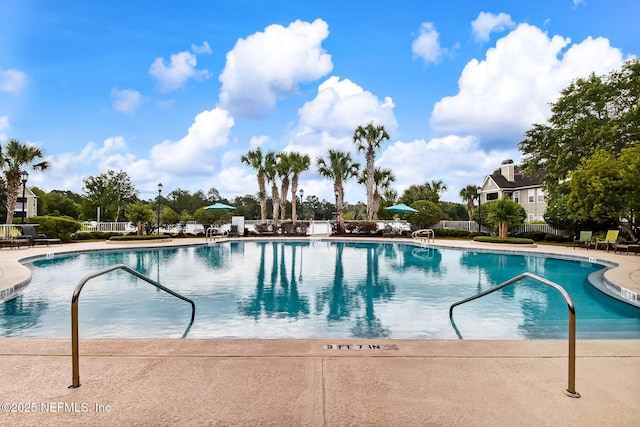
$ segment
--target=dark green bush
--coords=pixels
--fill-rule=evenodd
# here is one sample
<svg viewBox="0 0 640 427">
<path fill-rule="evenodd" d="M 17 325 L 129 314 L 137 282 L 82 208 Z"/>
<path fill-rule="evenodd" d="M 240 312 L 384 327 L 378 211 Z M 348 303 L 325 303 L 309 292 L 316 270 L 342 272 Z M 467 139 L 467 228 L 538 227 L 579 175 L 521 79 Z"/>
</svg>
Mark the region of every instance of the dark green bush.
<svg viewBox="0 0 640 427">
<path fill-rule="evenodd" d="M 493 243 L 516 244 L 532 244 L 535 242 L 531 239 L 525 238 L 517 238 L 513 237 L 505 239 L 489 236 L 476 236 L 473 240 L 478 242 Z"/>
<path fill-rule="evenodd" d="M 59 238 L 64 242 L 69 242 L 73 239 L 70 237 L 81 228 L 81 223 L 71 217 L 38 216 L 36 217 L 30 217 L 26 218 L 26 221 L 31 224 L 37 224 L 37 234 L 43 234 L 50 238 Z"/>
<path fill-rule="evenodd" d="M 157 235 L 159 234 L 153 234 L 151 235 L 144 235 L 140 236 L 134 235 L 119 235 L 113 236 L 108 240 L 113 241 L 141 241 L 158 240 L 171 237 L 163 234 Z"/>
</svg>

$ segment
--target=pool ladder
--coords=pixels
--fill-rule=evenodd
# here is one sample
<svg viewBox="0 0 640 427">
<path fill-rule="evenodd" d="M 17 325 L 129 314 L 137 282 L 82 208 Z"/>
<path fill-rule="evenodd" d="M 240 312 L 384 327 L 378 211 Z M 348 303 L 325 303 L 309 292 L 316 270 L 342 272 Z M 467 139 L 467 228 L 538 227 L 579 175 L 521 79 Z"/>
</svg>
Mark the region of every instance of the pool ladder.
<svg viewBox="0 0 640 427">
<path fill-rule="evenodd" d="M 117 264 L 95 272 L 84 277 L 76 286 L 72 297 L 71 308 L 72 350 L 72 385 L 68 388 L 76 388 L 80 386 L 79 373 L 79 341 L 78 318 L 78 305 L 80 293 L 84 285 L 90 280 L 97 277 L 117 269 L 121 269 L 151 284 L 157 288 L 170 294 L 191 304 L 192 310 L 190 322 L 182 337 L 186 337 L 194 321 L 195 313 L 195 304 L 192 300 L 181 295 L 161 285 L 161 284 L 122 264 Z"/>
<path fill-rule="evenodd" d="M 562 391 L 568 396 L 579 399 L 580 395 L 575 389 L 575 351 L 576 329 L 576 320 L 574 304 L 569 294 L 562 286 L 543 278 L 528 272 L 525 272 L 515 277 L 476 295 L 466 298 L 455 303 L 450 306 L 449 313 L 450 321 L 458 337 L 463 339 L 453 319 L 453 309 L 457 306 L 484 296 L 527 278 L 533 279 L 543 284 L 551 287 L 559 291 L 564 298 L 567 305 L 569 315 L 568 360 L 568 388 Z"/>
</svg>

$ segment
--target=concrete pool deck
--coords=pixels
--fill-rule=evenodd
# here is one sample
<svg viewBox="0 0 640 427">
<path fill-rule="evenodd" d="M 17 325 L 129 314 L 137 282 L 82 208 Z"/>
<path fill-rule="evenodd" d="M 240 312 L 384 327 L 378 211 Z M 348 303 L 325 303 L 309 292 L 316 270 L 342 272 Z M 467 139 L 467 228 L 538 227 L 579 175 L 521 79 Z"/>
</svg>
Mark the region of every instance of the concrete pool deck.
<svg viewBox="0 0 640 427">
<path fill-rule="evenodd" d="M 460 340 L 332 340 L 264 340 L 80 339 L 80 388 L 71 389 L 71 348 L 70 339 L 41 339 L 1 338 L 0 361 L 3 367 L 0 385 L 0 425 L 210 425 L 339 426 L 518 425 L 529 426 L 572 424 L 587 426 L 636 426 L 640 419 L 640 340 L 577 340 L 576 389 L 582 395 L 577 400 L 564 395 L 568 380 L 567 344 L 566 340 L 522 341 Z M 618 263 L 620 267 L 607 271 L 607 279 L 632 291 L 640 290 L 640 256 L 550 246 L 526 247 L 526 252 L 577 255 Z M 17 263 L 19 259 L 51 253 L 116 248 L 102 242 L 0 250 L 0 289 L 28 281 L 28 270 Z M 467 241 L 436 240 L 437 246 L 481 247 Z M 191 239 L 162 243 L 157 246 L 204 243 L 204 239 Z"/>
</svg>

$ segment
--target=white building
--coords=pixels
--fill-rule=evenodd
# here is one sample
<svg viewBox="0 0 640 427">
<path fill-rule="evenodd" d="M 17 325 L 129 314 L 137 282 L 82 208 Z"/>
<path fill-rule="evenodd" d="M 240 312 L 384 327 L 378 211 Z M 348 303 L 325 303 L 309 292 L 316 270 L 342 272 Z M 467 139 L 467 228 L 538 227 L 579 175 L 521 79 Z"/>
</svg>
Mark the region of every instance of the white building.
<svg viewBox="0 0 640 427">
<path fill-rule="evenodd" d="M 483 203 L 503 198 L 505 196 L 518 203 L 525 209 L 527 216 L 526 221 L 530 222 L 535 221 L 544 221 L 543 216 L 546 210 L 547 205 L 544 192 L 541 186 L 541 182 L 545 175 L 544 171 L 534 176 L 525 176 L 520 168 L 514 164 L 512 160 L 504 160 L 499 170 L 485 178 L 481 187 L 481 203 Z"/>
</svg>

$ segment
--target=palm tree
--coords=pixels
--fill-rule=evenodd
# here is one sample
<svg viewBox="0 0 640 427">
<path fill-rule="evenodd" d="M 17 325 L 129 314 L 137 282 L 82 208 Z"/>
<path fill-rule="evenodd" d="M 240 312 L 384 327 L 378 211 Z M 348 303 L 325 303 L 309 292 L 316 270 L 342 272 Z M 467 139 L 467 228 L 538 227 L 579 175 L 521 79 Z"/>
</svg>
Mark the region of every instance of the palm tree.
<svg viewBox="0 0 640 427">
<path fill-rule="evenodd" d="M 449 188 L 443 182 L 442 180 L 432 180 L 431 183 L 426 184 L 432 193 L 433 197 L 432 201 L 437 204 L 439 203 L 440 192 L 441 193 L 447 190 Z"/>
<path fill-rule="evenodd" d="M 310 165 L 310 159 L 309 155 L 303 155 L 296 152 L 291 152 L 289 158 L 292 176 L 291 183 L 292 207 L 292 221 L 295 226 L 297 219 L 297 201 L 296 196 L 298 189 L 299 174 L 309 169 Z"/>
<path fill-rule="evenodd" d="M 280 211 L 283 222 L 286 218 L 286 213 L 287 195 L 289 190 L 291 170 L 290 154 L 282 152 L 277 154 L 277 159 L 276 168 L 277 174 L 280 178 L 281 182 L 281 190 L 279 195 Z"/>
<path fill-rule="evenodd" d="M 329 156 L 328 163 L 321 157 L 317 157 L 317 165 L 319 174 L 326 178 L 333 179 L 334 194 L 336 195 L 336 206 L 338 225 L 338 232 L 344 230 L 343 208 L 344 198 L 344 191 L 343 184 L 349 179 L 357 176 L 359 171 L 360 165 L 352 159 L 350 153 L 337 150 L 329 150 Z"/>
<path fill-rule="evenodd" d="M 371 221 L 377 211 L 373 210 L 374 190 L 374 168 L 375 154 L 384 140 L 388 140 L 390 137 L 383 126 L 374 126 L 371 121 L 367 126 L 358 126 L 355 131 L 353 137 L 353 141 L 356 145 L 359 152 L 365 152 L 366 168 L 366 178 L 367 214 L 367 220 Z"/>
<path fill-rule="evenodd" d="M 267 213 L 266 208 L 267 204 L 265 180 L 265 161 L 261 150 L 259 147 L 254 151 L 250 151 L 241 157 L 241 162 L 251 167 L 257 171 L 257 178 L 259 190 L 258 195 L 259 205 L 260 203 L 261 219 L 262 223 L 266 225 L 267 219 Z"/>
<path fill-rule="evenodd" d="M 374 189 L 372 207 L 374 213 L 373 220 L 377 220 L 380 207 L 381 192 L 383 193 L 389 190 L 392 184 L 396 179 L 392 171 L 389 169 L 374 168 Z M 366 183 L 367 173 L 366 169 L 362 174 L 359 180 L 359 183 Z"/>
<path fill-rule="evenodd" d="M 44 156 L 43 151 L 38 147 L 22 143 L 15 139 L 9 139 L 5 149 L 7 152 L 3 154 L 0 146 L 0 166 L 4 172 L 7 187 L 6 192 L 6 209 L 7 213 L 6 220 L 6 224 L 12 224 L 21 183 L 21 171 L 25 168 L 30 168 L 35 171 L 42 171 L 46 170 L 51 166 L 48 161 L 35 162 Z"/>
<path fill-rule="evenodd" d="M 265 178 L 267 182 L 271 183 L 272 197 L 273 215 L 273 219 L 274 227 L 277 227 L 279 216 L 280 205 L 277 181 L 278 172 L 277 167 L 277 154 L 273 151 L 268 151 L 265 156 Z"/>
<path fill-rule="evenodd" d="M 475 199 L 478 198 L 477 187 L 473 185 L 468 185 L 461 190 L 459 194 L 462 199 L 466 204 L 469 217 L 470 222 L 473 215 L 474 203 Z"/>
</svg>

